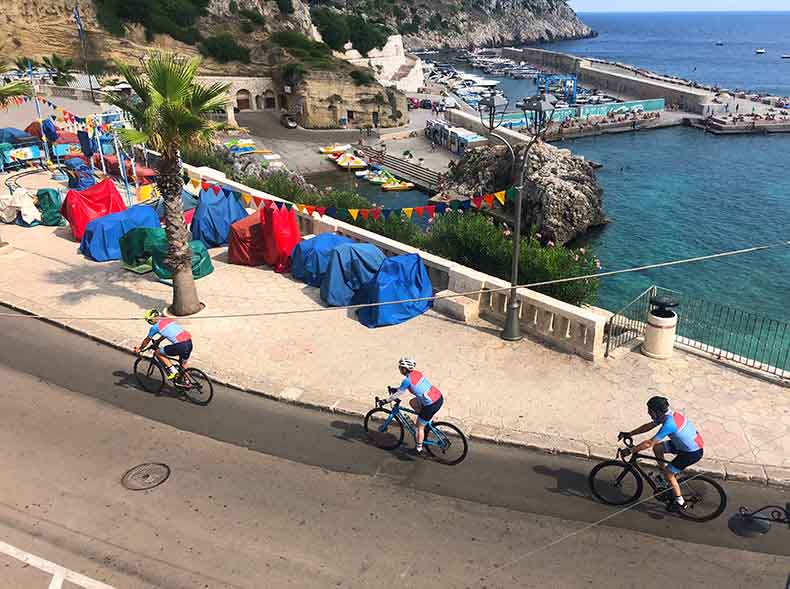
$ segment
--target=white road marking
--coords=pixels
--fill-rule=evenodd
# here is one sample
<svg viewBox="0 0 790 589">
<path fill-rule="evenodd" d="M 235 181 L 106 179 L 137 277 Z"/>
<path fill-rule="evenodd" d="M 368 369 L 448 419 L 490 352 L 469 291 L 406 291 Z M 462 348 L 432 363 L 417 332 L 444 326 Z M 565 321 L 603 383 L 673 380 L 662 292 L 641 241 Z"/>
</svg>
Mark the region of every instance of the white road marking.
<svg viewBox="0 0 790 589">
<path fill-rule="evenodd" d="M 61 589 L 63 582 L 68 581 L 85 589 L 115 589 L 109 585 L 89 578 L 76 572 L 19 549 L 4 542 L 0 541 L 0 553 L 7 555 L 40 570 L 53 575 L 48 589 Z"/>
</svg>

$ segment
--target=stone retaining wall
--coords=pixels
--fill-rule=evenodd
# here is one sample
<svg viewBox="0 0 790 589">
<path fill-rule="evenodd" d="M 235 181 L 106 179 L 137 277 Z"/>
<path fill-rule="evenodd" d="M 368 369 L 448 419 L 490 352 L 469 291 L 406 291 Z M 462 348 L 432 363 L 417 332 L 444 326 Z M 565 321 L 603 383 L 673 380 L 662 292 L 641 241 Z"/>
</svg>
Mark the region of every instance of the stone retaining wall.
<svg viewBox="0 0 790 589">
<path fill-rule="evenodd" d="M 509 298 L 509 283 L 505 281 L 344 222 L 315 213 L 311 216 L 297 211 L 298 224 L 302 235 L 316 235 L 329 232 L 338 233 L 359 242 L 372 243 L 390 256 L 412 253 L 419 253 L 427 269 L 436 294 L 435 310 L 461 321 L 474 321 L 479 317 L 503 326 Z M 520 321 L 523 332 L 539 339 L 550 345 L 593 361 L 603 359 L 605 318 L 593 311 L 575 306 L 525 288 L 519 288 L 517 294 L 521 305 Z M 223 173 L 208 167 L 195 167 L 185 164 L 184 168 L 191 178 L 212 182 L 256 197 L 282 201 L 283 199 L 230 180 Z"/>
</svg>

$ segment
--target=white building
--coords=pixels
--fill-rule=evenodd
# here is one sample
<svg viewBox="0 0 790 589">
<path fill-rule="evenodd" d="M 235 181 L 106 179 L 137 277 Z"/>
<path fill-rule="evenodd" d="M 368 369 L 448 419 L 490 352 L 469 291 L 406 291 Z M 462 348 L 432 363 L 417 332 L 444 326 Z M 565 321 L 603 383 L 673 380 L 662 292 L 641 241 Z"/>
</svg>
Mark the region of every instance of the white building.
<svg viewBox="0 0 790 589">
<path fill-rule="evenodd" d="M 379 83 L 385 86 L 392 86 L 404 92 L 416 92 L 425 85 L 425 81 L 422 60 L 406 52 L 401 35 L 391 35 L 382 49 L 374 49 L 369 52 L 367 57 L 363 56 L 348 43 L 345 47 L 345 53 L 334 52 L 336 56 L 346 60 L 355 65 L 370 67 L 374 72 Z"/>
</svg>

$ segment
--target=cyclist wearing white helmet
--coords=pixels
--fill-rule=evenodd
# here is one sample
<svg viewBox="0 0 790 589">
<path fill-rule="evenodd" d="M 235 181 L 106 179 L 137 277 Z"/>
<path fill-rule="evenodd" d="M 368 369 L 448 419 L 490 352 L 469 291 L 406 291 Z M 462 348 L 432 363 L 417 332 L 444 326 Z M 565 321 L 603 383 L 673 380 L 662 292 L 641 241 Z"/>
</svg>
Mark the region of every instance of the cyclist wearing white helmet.
<svg viewBox="0 0 790 589">
<path fill-rule="evenodd" d="M 190 333 L 185 330 L 171 319 L 162 316 L 158 310 L 152 308 L 145 313 L 144 318 L 151 326 L 147 336 L 143 340 L 139 347 L 133 349 L 136 354 L 141 349 L 145 349 L 151 340 L 158 335 L 167 340 L 171 343 L 163 348 L 164 355 L 158 349 L 154 350 L 154 355 L 167 367 L 167 379 L 172 380 L 179 374 L 166 355 L 178 356 L 183 369 L 187 369 L 187 363 L 193 349 Z"/>
<path fill-rule="evenodd" d="M 399 372 L 405 377 L 399 388 L 389 387 L 390 396 L 385 401 L 390 402 L 401 396 L 407 391 L 411 392 L 416 398 L 410 400 L 410 406 L 418 415 L 418 424 L 416 438 L 416 452 L 422 453 L 425 434 L 425 427 L 442 407 L 443 403 L 443 397 L 441 392 L 429 382 L 427 378 L 420 372 L 416 370 L 416 360 L 405 356 L 398 361 Z"/>
</svg>

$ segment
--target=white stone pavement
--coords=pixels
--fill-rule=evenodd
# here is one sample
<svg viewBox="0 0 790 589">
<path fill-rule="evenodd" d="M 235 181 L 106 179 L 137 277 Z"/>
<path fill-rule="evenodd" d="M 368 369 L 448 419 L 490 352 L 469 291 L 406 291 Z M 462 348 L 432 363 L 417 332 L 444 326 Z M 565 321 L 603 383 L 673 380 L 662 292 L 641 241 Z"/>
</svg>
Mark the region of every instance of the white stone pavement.
<svg viewBox="0 0 790 589">
<path fill-rule="evenodd" d="M 790 388 L 696 356 L 678 352 L 670 362 L 652 361 L 637 352 L 620 351 L 619 357 L 593 364 L 578 357 L 549 349 L 535 340 L 509 344 L 498 337 L 498 328 L 486 323 L 461 324 L 433 312 L 398 326 L 369 330 L 344 311 L 330 310 L 287 315 L 225 319 L 186 318 L 181 322 L 192 332 L 196 347 L 194 363 L 223 382 L 282 399 L 360 415 L 372 407 L 374 395 L 384 395 L 386 386 L 398 382 L 396 360 L 410 354 L 447 397 L 442 417 L 455 420 L 473 437 L 584 455 L 613 457 L 617 432 L 646 422 L 644 402 L 651 394 L 665 394 L 698 425 L 707 443 L 704 469 L 734 478 L 790 484 Z M 85 321 L 70 317 L 139 318 L 145 308 L 166 306 L 170 300 L 170 289 L 151 274 L 140 276 L 121 269 L 119 262 L 95 263 L 81 256 L 67 228 L 0 226 L 0 235 L 13 246 L 0 257 L 0 302 L 50 318 L 125 349 L 137 344 L 147 330 L 143 321 Z M 317 290 L 266 269 L 228 265 L 225 247 L 211 250 L 216 272 L 197 282 L 200 296 L 207 306 L 203 316 L 322 308 Z"/>
</svg>

